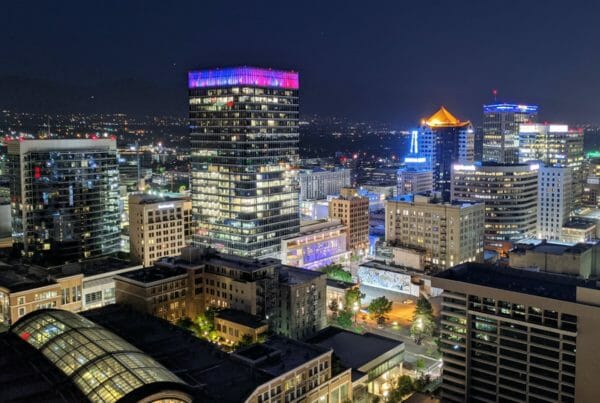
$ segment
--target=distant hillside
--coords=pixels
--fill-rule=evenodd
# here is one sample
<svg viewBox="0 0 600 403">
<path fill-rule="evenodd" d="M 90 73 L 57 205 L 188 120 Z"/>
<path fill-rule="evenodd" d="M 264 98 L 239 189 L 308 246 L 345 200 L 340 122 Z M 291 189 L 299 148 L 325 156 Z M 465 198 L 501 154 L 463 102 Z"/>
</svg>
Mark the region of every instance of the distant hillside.
<svg viewBox="0 0 600 403">
<path fill-rule="evenodd" d="M 71 112 L 94 113 L 112 113 L 121 112 L 135 115 L 158 114 L 180 115 L 184 117 L 187 112 L 187 93 L 184 85 L 180 88 L 162 88 L 151 83 L 133 78 L 124 79 L 92 85 L 72 85 L 51 81 L 12 75 L 14 76 L 0 76 L 0 109 L 18 110 L 22 112 L 51 113 L 67 113 Z"/>
</svg>

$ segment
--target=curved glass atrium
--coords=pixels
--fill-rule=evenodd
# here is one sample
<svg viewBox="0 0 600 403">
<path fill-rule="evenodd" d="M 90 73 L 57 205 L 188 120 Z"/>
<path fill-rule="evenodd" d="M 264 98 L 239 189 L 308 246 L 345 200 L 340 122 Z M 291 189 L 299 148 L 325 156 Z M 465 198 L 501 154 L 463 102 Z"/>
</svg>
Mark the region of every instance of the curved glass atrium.
<svg viewBox="0 0 600 403">
<path fill-rule="evenodd" d="M 71 312 L 56 310 L 41 310 L 33 313 L 21 319 L 10 330 L 39 351 L 59 369 L 70 378 L 75 385 L 93 402 L 115 402 L 146 385 L 157 383 L 175 383 L 185 388 L 185 383 L 159 363 L 119 337 L 91 321 Z"/>
</svg>

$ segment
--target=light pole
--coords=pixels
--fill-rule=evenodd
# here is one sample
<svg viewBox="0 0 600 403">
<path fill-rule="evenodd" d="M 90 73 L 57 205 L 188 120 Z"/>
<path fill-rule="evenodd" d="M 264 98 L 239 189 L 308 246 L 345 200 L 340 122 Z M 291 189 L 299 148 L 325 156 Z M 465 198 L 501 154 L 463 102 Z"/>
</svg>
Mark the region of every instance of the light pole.
<svg viewBox="0 0 600 403">
<path fill-rule="evenodd" d="M 354 318 L 354 322 L 356 325 L 357 314 L 359 307 L 358 302 L 355 301 L 353 305 Z"/>
</svg>

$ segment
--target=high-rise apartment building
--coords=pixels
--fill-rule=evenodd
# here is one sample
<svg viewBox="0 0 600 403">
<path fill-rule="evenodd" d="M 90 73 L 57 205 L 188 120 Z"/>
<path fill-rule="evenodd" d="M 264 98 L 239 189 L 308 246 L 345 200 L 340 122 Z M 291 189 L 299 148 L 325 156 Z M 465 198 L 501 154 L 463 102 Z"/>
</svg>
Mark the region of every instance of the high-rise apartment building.
<svg viewBox="0 0 600 403">
<path fill-rule="evenodd" d="M 369 248 L 369 198 L 358 196 L 357 190 L 352 188 L 343 188 L 340 193 L 340 197 L 330 200 L 328 212 L 330 218 L 340 220 L 342 225 L 346 226 L 347 249 L 351 251 L 364 252 Z"/>
<path fill-rule="evenodd" d="M 568 221 L 571 210 L 573 197 L 572 190 L 572 183 L 571 168 L 563 166 L 550 166 L 546 167 L 540 167 L 539 171 L 538 188 L 537 234 L 537 239 L 558 240 L 562 239 L 562 227 Z"/>
<path fill-rule="evenodd" d="M 319 168 L 313 169 L 304 169 L 299 172 L 300 194 L 300 201 L 304 200 L 323 199 L 330 195 L 335 195 L 339 194 L 342 188 L 351 186 L 351 170 L 346 168 L 340 168 L 331 170 L 327 170 Z"/>
<path fill-rule="evenodd" d="M 133 259 L 146 267 L 150 266 L 157 260 L 163 257 L 179 255 L 182 248 L 186 246 L 188 240 L 191 236 L 191 200 L 182 198 L 161 197 L 147 194 L 134 194 L 129 197 L 129 228 L 130 252 Z"/>
<path fill-rule="evenodd" d="M 436 113 L 424 121 L 418 132 L 416 146 L 411 144 L 411 158 L 406 162 L 411 162 L 412 166 L 427 169 L 433 171 L 433 189 L 440 192 L 444 201 L 450 201 L 451 177 L 452 165 L 456 163 L 468 163 L 473 162 L 474 154 L 474 131 L 470 121 L 460 121 L 442 106 Z"/>
<path fill-rule="evenodd" d="M 592 207 L 600 207 L 600 153 L 596 152 L 589 152 L 585 161 L 584 178 L 582 198 L 582 205 Z"/>
<path fill-rule="evenodd" d="M 504 252 L 511 248 L 511 241 L 533 236 L 536 232 L 538 181 L 539 164 L 535 163 L 525 164 L 501 164 L 489 162 L 470 164 L 455 164 L 453 168 L 452 187 L 452 199 L 458 201 L 485 202 L 485 237 L 486 247 Z"/>
<path fill-rule="evenodd" d="M 299 229 L 299 203 L 296 166 L 299 152 L 298 99 L 299 80 L 296 72 L 247 67 L 236 67 L 210 70 L 190 71 L 189 76 L 189 100 L 192 160 L 192 198 L 194 215 L 198 225 L 194 239 L 195 244 L 209 245 L 224 252 L 245 256 L 262 256 L 278 253 L 282 238 L 297 233 Z"/>
<path fill-rule="evenodd" d="M 483 161 L 489 161 L 501 163 L 519 163 L 519 124 L 532 123 L 537 120 L 538 106 L 534 105 L 520 105 L 514 104 L 503 103 L 499 104 L 483 105 Z"/>
<path fill-rule="evenodd" d="M 573 197 L 573 208 L 580 207 L 585 179 L 583 169 L 584 154 L 583 149 L 583 132 L 579 129 L 571 129 L 568 125 L 558 124 L 521 124 L 519 130 L 519 141 L 520 145 L 519 156 L 520 162 L 525 162 L 538 160 L 543 162 L 547 166 L 557 165 L 570 167 L 572 171 L 572 175 L 573 183 L 572 187 Z"/>
<path fill-rule="evenodd" d="M 415 249 L 423 253 L 425 265 L 443 269 L 451 267 L 461 262 L 482 261 L 483 255 L 483 239 L 484 205 L 480 203 L 448 203 L 430 195 L 407 195 L 393 200 L 386 201 L 385 238 L 391 244 Z"/>
<path fill-rule="evenodd" d="M 497 268 L 479 264 L 467 263 L 440 273 L 432 278 L 432 285 L 443 289 L 442 299 L 440 344 L 444 363 L 441 389 L 444 402 L 594 402 L 600 394 L 600 384 L 594 378 L 600 359 L 600 350 L 597 345 L 600 337 L 600 290 L 596 283 L 565 275 L 551 274 L 508 268 Z"/>
<path fill-rule="evenodd" d="M 12 207 L 13 241 L 27 260 L 47 264 L 56 264 L 76 261 L 114 254 L 120 250 L 119 173 L 118 169 L 116 141 L 112 139 L 66 140 L 24 140 L 8 142 L 8 149 L 10 173 L 10 188 Z"/>
<path fill-rule="evenodd" d="M 433 190 L 433 173 L 431 170 L 410 168 L 403 168 L 398 170 L 397 177 L 398 178 L 397 185 L 397 195 L 399 196 L 407 194 L 414 194 L 418 193 L 429 192 Z"/>
</svg>

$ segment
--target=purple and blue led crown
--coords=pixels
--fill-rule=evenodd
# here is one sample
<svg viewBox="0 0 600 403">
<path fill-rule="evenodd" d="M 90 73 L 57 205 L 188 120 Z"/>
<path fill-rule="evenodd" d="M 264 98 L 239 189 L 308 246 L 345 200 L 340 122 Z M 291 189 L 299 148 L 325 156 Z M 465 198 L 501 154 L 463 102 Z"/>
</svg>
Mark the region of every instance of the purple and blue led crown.
<svg viewBox="0 0 600 403">
<path fill-rule="evenodd" d="M 243 85 L 280 88 L 289 89 L 299 89 L 299 77 L 297 72 L 265 69 L 263 68 L 247 67 L 236 67 L 229 68 L 195 71 L 188 72 L 188 85 L 190 89 L 195 88 L 204 88 Z"/>
<path fill-rule="evenodd" d="M 521 113 L 536 114 L 538 111 L 538 105 L 509 104 L 505 103 L 499 104 L 491 104 L 483 106 L 484 113 L 503 113 L 501 112 L 510 113 Z"/>
</svg>

